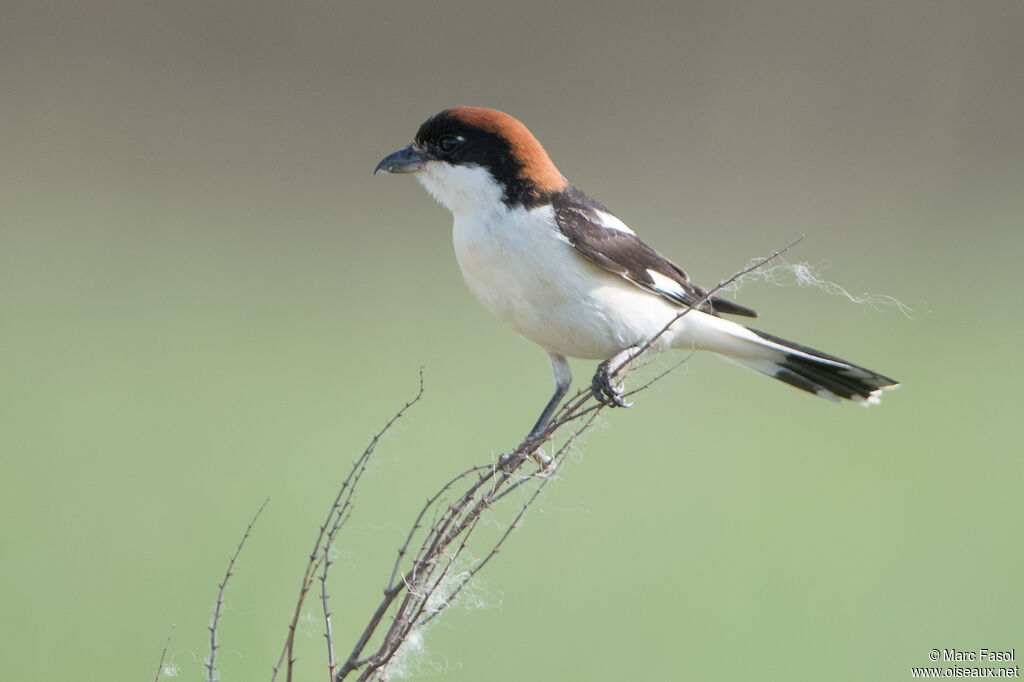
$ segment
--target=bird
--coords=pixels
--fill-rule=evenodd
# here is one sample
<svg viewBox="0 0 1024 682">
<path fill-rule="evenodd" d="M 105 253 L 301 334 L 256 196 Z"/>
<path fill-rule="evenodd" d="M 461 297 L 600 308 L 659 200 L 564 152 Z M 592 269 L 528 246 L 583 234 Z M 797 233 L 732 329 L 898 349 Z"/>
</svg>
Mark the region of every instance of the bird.
<svg viewBox="0 0 1024 682">
<path fill-rule="evenodd" d="M 549 357 L 555 389 L 526 439 L 541 438 L 573 380 L 568 358 L 601 360 L 590 385 L 595 398 L 609 407 L 628 407 L 615 377 L 639 350 L 706 350 L 809 393 L 837 402 L 847 400 L 867 405 L 878 403 L 883 390 L 899 386 L 896 380 L 824 352 L 746 326 L 722 316 L 729 315 L 752 318 L 758 313 L 694 284 L 683 269 L 645 243 L 614 213 L 569 182 L 526 126 L 513 116 L 492 108 L 455 105 L 423 121 L 410 144 L 384 157 L 373 173 L 412 174 L 434 198 L 453 214 L 453 242 L 456 259 L 469 290 L 488 310 L 524 338 L 541 347 Z"/>
</svg>

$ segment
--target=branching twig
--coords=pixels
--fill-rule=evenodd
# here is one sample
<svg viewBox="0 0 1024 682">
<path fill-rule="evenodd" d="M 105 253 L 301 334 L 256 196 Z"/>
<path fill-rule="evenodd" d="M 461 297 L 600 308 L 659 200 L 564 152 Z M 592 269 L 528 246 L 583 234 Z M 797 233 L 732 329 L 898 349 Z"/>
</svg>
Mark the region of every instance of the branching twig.
<svg viewBox="0 0 1024 682">
<path fill-rule="evenodd" d="M 434 507 L 435 502 L 459 481 L 468 476 L 483 470 L 490 470 L 490 465 L 480 465 L 472 468 L 457 475 L 439 489 L 433 496 L 429 497 L 416 518 L 405 541 L 398 551 L 396 559 L 386 591 L 394 588 L 396 579 L 401 563 L 416 532 L 421 529 L 422 520 L 425 514 Z"/>
<path fill-rule="evenodd" d="M 425 626 L 450 604 L 489 561 L 497 554 L 550 479 L 550 469 L 531 476 L 517 473 L 546 440 L 550 440 L 567 423 L 582 420 L 551 458 L 551 467 L 557 467 L 578 437 L 588 430 L 605 405 L 597 401 L 590 389 L 582 389 L 566 401 L 541 436 L 520 443 L 511 453 L 488 465 L 470 468 L 451 479 L 425 502 L 398 552 L 392 572 L 379 603 L 356 642 L 347 660 L 338 668 L 334 679 L 339 681 L 360 668 L 359 682 L 368 680 L 385 669 L 414 630 Z M 449 585 L 447 581 L 455 564 L 484 513 L 521 486 L 532 481 L 539 481 L 486 554 Z M 682 309 L 665 324 L 658 333 L 632 352 L 620 369 L 624 370 L 646 352 L 680 319 L 695 309 L 700 309 L 722 288 L 777 257 L 799 242 L 802 237 L 788 246 L 733 275 L 707 292 L 691 307 Z M 390 612 L 390 621 L 376 650 L 367 655 L 365 651 Z M 470 483 L 464 492 L 445 506 L 441 506 L 441 499 L 467 478 Z M 628 395 L 644 390 L 687 360 L 689 356 L 631 391 Z M 424 534 L 420 546 L 406 568 L 402 568 L 414 538 L 421 530 Z M 428 528 L 423 528 L 423 520 L 431 511 L 435 518 Z"/>
<path fill-rule="evenodd" d="M 352 497 L 378 442 L 405 413 L 412 406 L 420 400 L 424 390 L 422 367 L 419 374 L 419 386 L 416 395 L 399 409 L 372 438 L 370 442 L 354 463 L 348 475 L 341 486 L 320 529 L 308 558 L 294 611 L 288 626 L 288 632 L 283 649 L 273 670 L 271 682 L 275 681 L 286 660 L 286 680 L 291 682 L 293 672 L 295 635 L 304 602 L 321 562 L 326 562 L 328 556 L 327 552 L 335 536 L 347 518 L 352 505 Z M 325 599 L 324 605 L 325 614 L 329 613 Z"/>
<path fill-rule="evenodd" d="M 500 550 L 505 541 L 518 526 L 528 509 L 535 501 L 550 480 L 551 476 L 543 476 L 533 492 L 521 506 L 517 514 L 504 530 L 502 534 L 492 547 L 487 555 L 466 572 L 455 586 L 440 603 L 440 607 L 424 618 L 423 625 L 427 624 L 434 618 L 456 598 L 463 589 L 476 575 Z M 561 461 L 572 442 L 588 428 L 596 417 L 596 413 L 593 413 L 553 456 L 552 460 L 557 462 Z M 495 504 L 531 478 L 523 477 L 499 494 L 494 499 Z"/>
<path fill-rule="evenodd" d="M 416 395 L 399 409 L 372 438 L 342 483 L 320 528 L 308 557 L 282 652 L 273 668 L 271 682 L 275 682 L 282 667 L 286 667 L 286 679 L 291 682 L 293 676 L 295 636 L 303 605 L 315 579 L 320 581 L 330 680 L 339 681 L 361 668 L 360 682 L 382 675 L 414 631 L 427 625 L 453 602 L 491 559 L 497 555 L 565 458 L 574 442 L 591 427 L 605 405 L 589 389 L 580 390 L 563 403 L 542 434 L 524 440 L 511 452 L 486 465 L 473 466 L 456 475 L 427 498 L 399 549 L 381 600 L 343 663 L 335 658 L 333 629 L 327 584 L 335 538 L 352 513 L 354 494 L 378 442 L 424 393 L 422 368 Z M 484 556 L 453 578 L 452 573 L 485 513 L 521 487 L 532 482 L 536 484 Z M 691 306 L 681 309 L 654 336 L 635 349 L 617 370 L 625 371 L 682 317 L 702 308 L 718 291 L 781 255 L 802 240 L 802 236 L 794 242 L 718 283 Z M 210 655 L 204 663 L 208 682 L 216 680 L 217 629 L 224 602 L 225 589 L 239 555 L 266 503 L 266 499 L 254 515 L 230 560 L 219 590 L 210 625 Z M 570 422 L 580 422 L 548 460 L 539 450 Z M 624 395 L 629 396 L 648 388 L 688 360 L 691 354 Z M 519 469 L 533 457 L 545 465 L 535 474 L 520 474 Z M 155 682 L 160 682 L 168 645 L 161 654 Z M 468 481 L 468 487 L 447 504 L 444 498 Z M 373 638 L 379 636 L 380 642 L 372 653 L 364 653 Z M 410 559 L 410 550 L 415 538 L 422 533 L 422 541 Z M 383 625 L 390 612 L 390 625 L 382 632 Z M 423 524 L 428 515 L 433 519 L 427 527 Z"/>
<path fill-rule="evenodd" d="M 575 441 L 591 427 L 605 405 L 590 389 L 580 390 L 563 403 L 543 432 L 520 442 L 513 451 L 487 464 L 471 467 L 451 478 L 426 500 L 399 549 L 380 601 L 343 663 L 335 658 L 334 636 L 327 584 L 335 538 L 352 514 L 354 495 L 378 442 L 424 393 L 423 374 L 421 368 L 417 393 L 382 426 L 352 466 L 340 487 L 319 530 L 309 554 L 285 640 L 270 681 L 274 682 L 284 666 L 288 682 L 293 678 L 295 637 L 304 602 L 315 579 L 320 581 L 330 680 L 339 682 L 360 669 L 359 682 L 383 675 L 410 636 L 442 613 L 502 548 L 566 457 Z M 471 560 L 469 568 L 454 576 L 453 572 L 485 514 L 521 487 L 536 483 L 480 560 Z M 748 273 L 765 265 L 797 244 L 803 237 L 740 271 L 712 288 L 691 306 L 680 310 L 651 338 L 636 348 L 616 371 L 625 371 L 682 317 L 704 307 L 714 294 Z M 207 682 L 216 681 L 217 629 L 224 604 L 226 587 L 236 562 L 268 500 L 263 501 L 234 551 L 219 589 L 209 628 L 210 653 L 205 663 Z M 548 460 L 540 448 L 571 422 L 580 422 Z M 689 355 L 624 395 L 629 396 L 647 389 L 689 359 Z M 544 467 L 532 475 L 518 472 L 533 457 Z M 161 681 L 168 644 L 161 653 L 155 682 Z M 372 639 L 381 638 L 372 653 L 366 653 Z M 445 498 L 467 484 L 465 490 L 447 502 Z M 410 555 L 416 537 L 423 536 L 417 550 Z"/>
<path fill-rule="evenodd" d="M 233 568 L 239 556 L 246 541 L 249 537 L 256 522 L 269 501 L 268 497 L 262 503 L 249 523 L 230 560 L 223 580 L 219 585 L 216 604 L 209 628 L 210 651 L 208 659 L 204 664 L 207 670 L 207 682 L 215 682 L 217 678 L 216 674 L 215 659 L 216 650 L 219 646 L 216 641 L 217 629 L 222 607 L 224 602 L 224 595 L 226 586 L 233 573 Z"/>
</svg>

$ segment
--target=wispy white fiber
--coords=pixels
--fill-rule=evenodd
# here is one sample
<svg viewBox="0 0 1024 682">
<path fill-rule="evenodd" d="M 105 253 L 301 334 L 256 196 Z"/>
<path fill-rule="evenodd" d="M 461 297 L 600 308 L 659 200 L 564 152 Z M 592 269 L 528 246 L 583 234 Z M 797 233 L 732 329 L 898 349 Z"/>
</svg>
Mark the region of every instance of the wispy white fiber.
<svg viewBox="0 0 1024 682">
<path fill-rule="evenodd" d="M 831 262 L 826 260 L 814 266 L 806 262 L 790 263 L 780 256 L 771 262 L 750 271 L 722 289 L 732 293 L 738 292 L 746 283 L 764 282 L 779 286 L 794 286 L 817 289 L 829 295 L 840 296 L 856 304 L 867 305 L 878 311 L 897 310 L 907 317 L 911 318 L 928 308 L 923 302 L 915 306 L 910 306 L 889 295 L 865 293 L 856 296 L 844 287 L 823 277 L 821 272 L 831 267 Z M 758 258 L 748 262 L 748 266 L 763 260 Z"/>
</svg>

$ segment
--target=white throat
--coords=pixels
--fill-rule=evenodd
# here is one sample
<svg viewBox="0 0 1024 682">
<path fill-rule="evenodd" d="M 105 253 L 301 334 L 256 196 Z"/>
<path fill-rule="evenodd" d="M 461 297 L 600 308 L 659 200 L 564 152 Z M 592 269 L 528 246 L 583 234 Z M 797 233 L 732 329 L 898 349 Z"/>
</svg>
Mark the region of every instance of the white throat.
<svg viewBox="0 0 1024 682">
<path fill-rule="evenodd" d="M 504 189 L 487 170 L 479 166 L 458 166 L 440 161 L 429 161 L 416 174 L 417 179 L 436 200 L 447 208 L 455 215 L 465 215 L 490 210 L 501 204 L 504 194 Z"/>
</svg>

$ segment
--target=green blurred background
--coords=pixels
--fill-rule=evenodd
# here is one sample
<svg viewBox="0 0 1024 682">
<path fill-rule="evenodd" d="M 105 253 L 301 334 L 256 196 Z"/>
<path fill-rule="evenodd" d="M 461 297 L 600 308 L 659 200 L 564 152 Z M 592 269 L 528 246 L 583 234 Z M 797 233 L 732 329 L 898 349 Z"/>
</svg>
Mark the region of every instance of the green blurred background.
<svg viewBox="0 0 1024 682">
<path fill-rule="evenodd" d="M 339 649 L 344 651 L 378 597 L 392 553 L 423 499 L 452 474 L 514 446 L 550 394 L 550 375 L 543 353 L 500 326 L 466 292 L 450 249 L 450 216 L 408 178 L 371 176 L 377 160 L 410 140 L 421 120 L 450 104 L 479 104 L 505 109 L 530 125 L 566 175 L 707 285 L 806 232 L 790 259 L 832 263 L 824 274 L 855 292 L 889 293 L 919 310 L 912 318 L 804 289 L 750 283 L 738 300 L 761 311 L 759 327 L 836 353 L 901 379 L 906 385 L 870 411 L 819 401 L 708 356 L 694 359 L 587 436 L 469 598 L 429 630 L 424 654 L 408 663 L 413 676 L 463 680 L 779 679 L 906 680 L 932 648 L 1024 649 L 1022 516 L 1020 260 L 1024 209 L 1024 4 L 1018 2 L 518 2 L 5 2 L 0 7 L 0 449 L 3 467 L 0 637 L 4 679 L 151 679 L 172 626 L 168 657 L 182 679 L 198 679 L 217 584 L 244 526 L 265 496 L 271 498 L 230 583 L 221 636 L 222 680 L 267 679 L 280 648 L 305 557 L 338 482 L 369 437 L 416 388 L 418 367 L 425 365 L 427 396 L 383 443 L 339 548 L 333 591 Z M 320 624 L 313 616 L 298 633 L 301 679 L 326 675 Z M 593 364 L 577 363 L 577 380 L 589 377 Z"/>
</svg>

